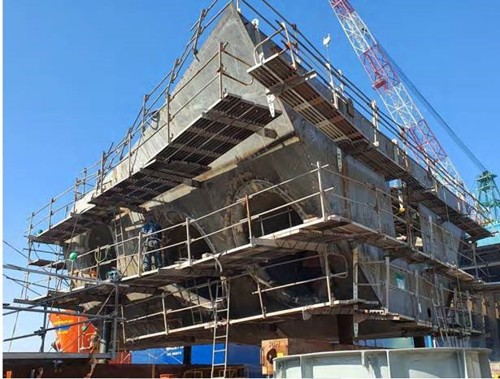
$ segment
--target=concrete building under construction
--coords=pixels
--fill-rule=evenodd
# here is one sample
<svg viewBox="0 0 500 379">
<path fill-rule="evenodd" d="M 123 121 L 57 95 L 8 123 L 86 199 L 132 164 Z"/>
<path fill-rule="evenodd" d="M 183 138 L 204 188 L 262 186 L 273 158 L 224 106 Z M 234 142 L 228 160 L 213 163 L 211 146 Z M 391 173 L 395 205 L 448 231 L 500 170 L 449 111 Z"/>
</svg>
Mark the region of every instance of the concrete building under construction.
<svg viewBox="0 0 500 379">
<path fill-rule="evenodd" d="M 444 170 L 430 164 L 427 156 L 402 138 L 398 126 L 349 79 L 341 75 L 307 37 L 266 2 L 243 0 L 226 4 L 215 3 L 203 11 L 181 56 L 174 62 L 171 71 L 145 99 L 142 108 L 125 137 L 80 174 L 74 186 L 32 214 L 28 233 L 29 267 L 9 267 L 49 279 L 48 292 L 39 298 L 25 294 L 17 302 L 28 308 L 44 307 L 45 311 L 74 313 L 88 318 L 99 332 L 100 350 L 104 357 L 120 350 L 226 342 L 259 345 L 262 340 L 287 337 L 352 347 L 359 340 L 407 336 L 419 341 L 424 335 L 433 335 L 440 346 L 484 345 L 484 328 L 496 327 L 495 298 L 487 304 L 475 243 L 491 234 L 484 226 L 485 216 L 471 194 Z M 156 249 L 145 251 L 144 242 L 150 237 L 141 230 L 149 218 L 161 225 L 162 240 Z M 162 261 L 149 267 L 143 265 L 147 254 Z M 498 346 L 498 328 L 489 340 L 489 346 Z M 227 356 L 225 347 L 212 353 Z"/>
</svg>

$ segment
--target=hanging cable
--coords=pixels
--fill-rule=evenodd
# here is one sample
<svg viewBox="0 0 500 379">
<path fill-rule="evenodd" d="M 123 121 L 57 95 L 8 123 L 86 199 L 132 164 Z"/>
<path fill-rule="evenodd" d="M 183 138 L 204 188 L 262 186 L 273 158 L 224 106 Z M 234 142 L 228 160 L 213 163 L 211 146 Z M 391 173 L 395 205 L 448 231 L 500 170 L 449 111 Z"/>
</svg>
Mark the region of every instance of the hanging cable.
<svg viewBox="0 0 500 379">
<path fill-rule="evenodd" d="M 453 140 L 476 166 L 482 171 L 488 171 L 484 164 L 481 162 L 469 148 L 434 107 L 418 89 L 414 83 L 413 83 L 396 62 L 383 47 L 381 47 L 391 62 L 391 64 L 395 67 L 397 72 L 401 77 L 405 83 L 409 86 L 411 90 L 440 124 L 441 126 Z"/>
</svg>

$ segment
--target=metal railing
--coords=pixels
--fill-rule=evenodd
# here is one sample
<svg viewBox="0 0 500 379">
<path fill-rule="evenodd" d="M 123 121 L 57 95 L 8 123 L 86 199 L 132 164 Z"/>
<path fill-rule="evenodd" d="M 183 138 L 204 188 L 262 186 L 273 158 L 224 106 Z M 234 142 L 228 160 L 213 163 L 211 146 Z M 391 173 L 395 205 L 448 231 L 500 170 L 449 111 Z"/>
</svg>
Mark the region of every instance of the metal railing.
<svg viewBox="0 0 500 379">
<path fill-rule="evenodd" d="M 133 324 L 140 323 L 148 323 L 154 320 L 163 321 L 163 330 L 149 334 L 129 336 L 124 335 L 124 339 L 129 342 L 143 339 L 159 335 L 165 335 L 212 327 L 214 322 L 210 317 L 219 300 L 213 296 L 213 288 L 220 284 L 221 280 L 217 279 L 208 281 L 195 286 L 177 287 L 177 291 L 164 292 L 130 304 L 126 307 L 134 307 L 135 314 L 126 320 L 124 324 L 124 331 Z M 235 319 L 231 322 L 242 322 L 279 316 L 281 314 L 291 313 L 293 306 L 285 305 L 280 309 L 268 310 L 269 302 L 267 295 L 276 291 L 283 292 L 294 287 L 318 284 L 324 287 L 324 295 L 317 298 L 310 296 L 303 299 L 303 304 L 296 304 L 297 308 L 318 307 L 332 306 L 335 300 L 332 295 L 331 279 L 347 279 L 349 269 L 346 259 L 341 255 L 330 252 L 324 252 L 317 255 L 313 253 L 309 256 L 294 259 L 284 262 L 262 265 L 259 269 L 264 270 L 280 267 L 285 269 L 289 265 L 307 261 L 318 261 L 318 266 L 326 268 L 325 273 L 311 279 L 283 281 L 279 283 L 267 283 L 252 272 L 246 272 L 242 274 L 231 276 L 231 280 L 244 277 L 248 277 L 254 281 L 256 289 L 248 295 L 258 296 L 260 306 L 259 311 L 240 319 Z M 169 309 L 166 304 L 166 298 L 171 297 L 186 299 L 184 293 L 197 294 L 201 291 L 207 292 L 207 297 L 201 297 L 197 295 L 190 296 L 189 304 L 175 309 Z M 326 265 L 327 259 L 334 256 L 342 261 L 344 265 L 342 272 L 331 273 Z M 196 321 L 191 318 L 193 311 L 201 312 L 202 318 Z M 288 301 L 293 302 L 293 295 L 288 295 Z M 155 309 L 154 313 L 150 311 L 151 307 Z M 142 307 L 136 307 L 140 303 Z"/>
<path fill-rule="evenodd" d="M 322 220 L 333 214 L 329 206 L 342 203 L 346 205 L 345 209 L 335 213 L 363 224 L 363 218 L 357 219 L 356 210 L 363 209 L 369 214 L 376 214 L 376 220 L 367 225 L 379 234 L 405 240 L 411 249 L 437 260 L 443 255 L 442 251 L 451 247 L 451 254 L 477 265 L 476 257 L 469 254 L 462 254 L 457 246 L 470 246 L 465 242 L 432 220 L 422 228 L 422 221 L 427 217 L 405 204 L 405 212 L 400 212 L 400 198 L 392 195 L 387 188 L 381 188 L 343 176 L 326 166 L 319 165 L 315 169 L 240 199 L 229 205 L 197 218 L 188 218 L 183 222 L 163 228 L 163 233 L 181 230 L 185 235 L 185 239 L 168 244 L 152 251 L 144 252 L 142 241 L 148 236 L 142 233 L 128 239 L 94 249 L 77 257 L 73 267 L 69 266 L 71 284 L 69 289 L 75 289 L 83 282 L 92 283 L 88 279 L 101 277 L 103 268 L 115 267 L 124 273 L 123 280 L 147 274 L 154 274 L 155 269 L 145 273 L 142 266 L 145 254 L 166 253 L 172 249 L 182 247 L 184 262 L 172 265 L 177 268 L 181 265 L 192 266 L 201 258 L 192 251 L 193 243 L 219 236 L 232 231 L 239 233 L 244 229 L 250 245 L 258 227 L 263 227 L 265 221 L 282 215 L 297 207 L 308 208 L 308 213 Z M 60 221 L 79 211 L 79 202 L 91 193 L 99 193 L 108 188 L 107 177 L 120 164 L 128 164 L 128 175 L 132 173 L 139 148 L 158 131 L 167 128 L 169 141 L 171 137 L 170 125 L 182 109 L 173 110 L 169 107 L 187 83 L 174 90 L 191 53 L 201 41 L 201 35 L 220 15 L 227 4 L 208 21 L 207 12 L 193 27 L 194 33 L 181 56 L 175 62 L 172 69 L 144 99 L 143 105 L 123 139 L 106 151 L 99 160 L 81 172 L 72 187 L 52 199 L 42 208 L 32 213 L 27 234 L 31 236 L 50 228 Z M 329 90 L 351 100 L 366 119 L 374 121 L 371 127 L 378 128 L 380 124 L 396 137 L 400 137 L 398 128 L 389 117 L 375 107 L 373 102 L 350 81 L 334 68 L 315 46 L 309 42 L 295 25 L 287 21 L 276 24 L 271 22 L 246 1 L 240 0 L 242 4 L 259 17 L 270 31 L 269 35 L 281 37 L 290 42 L 283 50 L 289 49 L 292 54 L 292 61 L 316 71 L 320 82 Z M 386 309 L 390 310 L 390 291 L 395 290 L 428 302 L 433 298 L 418 291 L 425 286 L 437 286 L 423 275 L 416 274 L 385 261 L 374 262 L 386 271 L 386 281 L 366 283 L 356 282 L 356 286 L 380 287 L 385 296 Z M 309 185 L 310 191 L 289 201 L 260 212 L 252 212 L 252 201 L 256 201 L 260 195 L 295 184 L 301 180 L 314 182 L 315 186 Z M 241 209 L 244 216 L 220 228 L 193 238 L 189 228 L 236 208 Z M 291 282 L 263 288 L 258 280 L 253 295 L 258 296 L 261 307 L 261 314 L 249 317 L 267 317 L 264 295 L 280 290 L 317 281 L 324 282 L 328 290 L 332 274 L 326 273 L 308 281 Z M 355 200 L 337 191 L 334 185 L 324 185 L 333 178 L 343 181 L 348 181 L 350 186 L 358 186 L 368 192 L 370 200 L 365 202 Z M 455 192 L 463 195 L 464 212 L 482 221 L 482 210 L 477 208 L 474 197 L 464 188 L 455 188 Z M 413 287 L 407 289 L 390 281 L 391 273 L 396 271 L 408 278 L 416 275 Z M 128 252 L 109 259 L 96 260 L 96 265 L 85 266 L 86 258 L 114 251 Z M 446 186 L 453 188 L 458 184 L 437 164 L 433 169 L 441 174 Z M 220 70 L 213 81 L 219 80 L 219 91 L 223 90 L 222 77 L 237 80 L 219 66 Z M 166 309 L 165 297 L 162 293 L 162 312 L 157 314 L 163 316 L 182 311 Z M 419 159 L 425 159 L 421 152 L 407 143 L 405 148 Z M 333 300 L 329 288 L 327 300 L 317 306 L 331 305 Z M 397 236 L 393 222 L 401 224 L 404 232 Z M 222 48 L 218 53 L 219 59 L 224 54 L 238 60 Z M 327 260 L 328 254 L 306 259 Z M 220 253 L 207 252 L 215 261 Z M 470 307 L 467 311 L 470 319 L 476 313 Z M 383 217 L 392 220 L 393 225 L 383 223 Z M 162 336 L 172 329 L 166 323 Z M 162 124 L 161 111 L 167 114 L 166 119 Z M 130 245 L 134 245 L 137 251 L 126 251 Z M 213 306 L 212 301 L 198 306 Z M 370 264 L 361 261 L 356 267 Z M 458 261 L 447 262 L 456 266 Z M 262 2 L 275 12 L 267 2 Z M 103 281 L 95 279 L 95 285 Z M 217 59 L 215 54 L 209 61 Z M 291 220 L 287 227 L 293 226 Z M 142 319 L 127 321 L 138 322 Z"/>
<path fill-rule="evenodd" d="M 413 270 L 391 263 L 389 259 L 379 260 L 371 260 L 365 257 L 365 260 L 360 259 L 353 269 L 359 271 L 358 275 L 365 274 L 366 282 L 356 284 L 360 288 L 368 287 L 375 290 L 383 308 L 387 314 L 401 314 L 413 319 L 419 323 L 432 325 L 436 330 L 441 328 L 443 333 L 448 335 L 455 334 L 469 335 L 473 333 L 480 333 L 484 331 L 483 312 L 482 305 L 484 301 L 481 295 L 473 294 L 466 290 L 461 290 L 460 284 L 446 283 L 443 277 L 437 275 L 431 270 Z M 371 272 L 376 279 L 369 277 Z"/>
<path fill-rule="evenodd" d="M 245 196 L 228 205 L 196 218 L 188 218 L 184 221 L 166 227 L 159 231 L 166 235 L 175 233 L 178 239 L 150 251 L 145 251 L 142 242 L 149 236 L 141 232 L 122 241 L 99 247 L 78 256 L 73 266 L 68 265 L 71 281 L 70 290 L 81 289 L 84 282 L 91 286 L 105 281 L 105 273 L 115 268 L 121 273 L 117 279 L 125 282 L 146 275 L 152 279 L 158 269 L 154 267 L 146 273 L 142 264 L 147 254 L 162 253 L 171 254 L 174 249 L 182 252 L 177 261 L 168 267 L 172 269 L 195 268 L 198 262 L 211 257 L 221 273 L 224 269 L 219 262 L 223 254 L 230 254 L 231 250 L 212 252 L 193 251 L 193 245 L 197 242 L 236 233 L 243 237 L 242 244 L 234 246 L 233 252 L 243 247 L 251 248 L 254 237 L 273 239 L 274 234 L 302 225 L 294 221 L 287 215 L 293 212 L 309 215 L 304 224 L 311 221 L 326 222 L 332 216 L 340 216 L 366 227 L 366 231 L 384 238 L 398 239 L 410 254 L 401 256 L 410 262 L 414 262 L 411 252 L 421 254 L 436 262 L 441 261 L 457 268 L 453 261 L 446 261 L 447 255 L 442 256 L 442 245 L 451 250 L 454 257 L 460 257 L 459 245 L 466 243 L 404 203 L 405 211 L 401 212 L 401 198 L 390 193 L 390 187 L 383 188 L 342 175 L 329 166 L 318 163 L 314 169 Z M 328 266 L 324 263 L 333 255 L 342 259 L 340 272 L 333 273 L 326 271 L 316 277 L 270 284 L 260 281 L 250 269 L 242 268 L 242 273 L 235 276 L 250 276 L 255 282 L 257 288 L 250 294 L 259 298 L 260 309 L 258 313 L 246 316 L 237 322 L 243 322 L 311 309 L 331 306 L 337 301 L 356 301 L 378 303 L 389 313 L 396 311 L 390 297 L 396 292 L 402 292 L 415 301 L 431 304 L 438 287 L 442 294 L 443 289 L 429 279 L 427 274 L 416 273 L 390 262 L 388 258 L 373 262 L 361 261 L 359 255 L 354 262 L 353 297 L 333 300 L 330 280 L 348 278 L 350 268 L 344 258 L 329 252 L 318 251 L 318 255 L 296 258 L 301 261 L 312 259 L 319 260 L 324 271 Z M 126 337 L 130 341 L 168 333 L 186 332 L 200 327 L 201 323 L 188 323 L 181 321 L 187 313 L 196 310 L 207 313 L 212 305 L 210 301 L 202 301 L 177 309 L 168 309 L 164 297 L 174 295 L 176 291 L 162 294 L 162 306 L 148 315 L 137 315 L 126 321 L 130 323 L 145 322 L 150 318 L 163 317 L 165 327 L 163 331 L 149 335 Z M 266 297 L 298 286 L 313 285 L 313 283 L 324 283 L 326 296 L 319 297 L 308 304 L 299 304 L 295 307 L 269 312 L 266 306 Z M 475 323 L 462 324 L 465 331 L 477 330 L 476 321 L 479 317 L 474 309 L 458 309 L 454 303 L 443 303 L 439 305 L 448 316 L 462 319 L 469 314 Z M 194 226 L 201 230 L 200 225 L 218 225 L 221 216 L 231 212 L 236 215 L 233 220 L 226 224 L 195 236 L 190 229 Z M 262 198 L 270 193 L 279 194 L 287 193 L 289 198 L 279 203 L 269 203 L 264 209 Z M 364 298 L 358 294 L 364 286 L 374 289 L 378 295 L 377 299 Z M 282 220 L 278 230 L 262 228 L 263 224 L 278 217 Z M 364 200 L 352 199 L 344 190 L 349 189 L 350 193 L 364 193 Z M 107 250 L 108 258 L 97 259 L 95 264 L 87 265 L 88 258 L 96 255 L 104 257 Z M 372 281 L 368 266 L 377 267 L 378 275 Z M 197 290 L 213 285 L 216 281 L 208 280 L 197 286 Z M 421 312 L 402 312 L 407 317 L 418 319 Z M 426 321 L 422 316 L 420 322 L 436 325 L 436 320 L 431 317 Z M 287 262 L 277 263 L 283 267 L 296 261 L 292 258 Z M 404 286 L 395 279 L 394 275 L 403 276 Z M 259 212 L 252 211 L 252 204 L 260 204 Z M 367 280 L 362 282 L 359 268 L 363 268 L 363 272 Z M 437 238 L 438 233 L 446 235 L 448 239 Z M 361 236 L 352 235 L 353 238 L 363 242 Z M 114 257 L 112 251 L 124 253 Z M 127 246 L 134 246 L 135 251 L 127 250 Z M 419 308 L 418 302 L 412 306 L 414 310 Z M 290 191 L 302 187 L 302 192 Z M 154 296 L 143 301 L 154 301 Z M 273 262 L 262 265 L 272 267 Z M 204 324 L 209 325 L 211 320 L 207 319 Z M 424 238 L 433 233 L 433 238 Z M 400 223 L 396 231 L 395 222 Z"/>
<path fill-rule="evenodd" d="M 77 202 L 90 193 L 98 194 L 106 189 L 110 184 L 105 182 L 110 178 L 109 173 L 120 164 L 127 160 L 129 166 L 128 175 L 133 171 L 138 149 L 160 129 L 168 128 L 182 107 L 176 111 L 170 109 L 170 105 L 187 84 L 173 90 L 179 80 L 180 74 L 188 61 L 191 52 L 199 45 L 203 32 L 218 18 L 229 3 L 216 10 L 214 1 L 193 28 L 193 34 L 180 58 L 176 60 L 171 70 L 149 94 L 145 95 L 143 105 L 132 125 L 123 139 L 115 146 L 104 152 L 100 160 L 82 171 L 72 187 L 51 199 L 49 203 L 31 214 L 27 235 L 36 235 L 52 227 L 53 225 L 79 211 Z M 272 22 L 258 11 L 254 5 L 242 0 L 240 6 L 262 19 L 260 28 L 269 31 L 269 38 L 259 43 L 278 45 L 282 44 L 273 42 L 273 38 L 280 37 L 288 41 L 281 51 L 288 51 L 293 62 L 317 73 L 317 82 L 323 85 L 326 90 L 339 95 L 357 105 L 357 111 L 367 119 L 374 122 L 369 124 L 376 129 L 383 125 L 395 138 L 400 138 L 399 127 L 386 115 L 377 108 L 372 100 L 330 64 L 320 51 L 305 37 L 295 24 L 289 22 L 266 1 L 262 1 L 264 8 L 284 21 L 277 23 Z M 463 188 L 456 188 L 456 181 L 444 172 L 442 167 L 438 165 L 432 169 L 438 171 L 441 177 L 446 178 L 444 185 L 453 189 L 457 194 L 460 210 L 480 223 L 484 223 L 486 214 L 477 204 L 474 196 Z M 428 161 L 421 151 L 406 142 L 405 147 L 415 156 Z M 220 69 L 219 81 L 224 76 L 234 80 L 239 80 Z M 145 131 L 155 125 L 158 130 L 146 136 Z M 166 112 L 166 120 L 157 120 L 161 111 Z M 209 20 L 208 16 L 213 9 L 215 13 Z M 170 139 L 171 133 L 169 129 L 167 134 Z"/>
<path fill-rule="evenodd" d="M 468 190 L 463 183 L 458 182 L 446 169 L 441 162 L 436 162 L 414 144 L 407 140 L 402 133 L 403 127 L 395 122 L 390 116 L 379 109 L 371 98 L 333 66 L 329 60 L 302 32 L 295 23 L 289 21 L 281 14 L 266 0 L 262 0 L 251 3 L 247 0 L 241 0 L 241 4 L 245 11 L 260 19 L 259 28 L 269 36 L 260 46 L 265 46 L 264 42 L 275 47 L 282 52 L 287 52 L 291 66 L 295 68 L 299 65 L 306 72 L 315 72 L 315 83 L 323 87 L 326 93 L 330 92 L 333 98 L 339 95 L 356 106 L 356 111 L 365 118 L 374 129 L 382 128 L 394 138 L 399 141 L 407 152 L 425 167 L 429 164 L 429 167 L 439 180 L 456 195 L 459 202 L 460 211 L 469 216 L 477 222 L 483 225 L 488 221 L 487 212 L 476 199 L 475 195 Z M 264 54 L 256 55 L 256 62 L 260 63 L 265 58 Z M 258 9 L 256 3 L 261 3 L 265 12 Z M 276 54 L 276 49 L 267 49 L 272 54 Z M 273 17 L 282 22 L 272 21 Z M 267 18 L 263 13 L 271 15 Z M 277 41 L 278 37 L 282 41 Z"/>
<path fill-rule="evenodd" d="M 125 240 L 99 247 L 78 256 L 74 266 L 80 275 L 102 277 L 101 268 L 116 267 L 125 277 L 145 274 L 142 264 L 145 256 L 157 253 L 168 254 L 175 250 L 182 253 L 172 267 L 178 267 L 180 263 L 190 265 L 203 257 L 193 255 L 193 244 L 200 241 L 206 241 L 233 232 L 241 234 L 243 229 L 249 244 L 252 236 L 261 235 L 263 223 L 271 218 L 280 217 L 296 208 L 305 209 L 313 217 L 323 218 L 333 215 L 345 217 L 363 225 L 381 236 L 385 235 L 400 241 L 402 247 L 407 246 L 408 252 L 412 251 L 451 269 L 459 270 L 459 261 L 470 262 L 470 265 L 477 265 L 477 258 L 461 251 L 471 246 L 462 239 L 425 215 L 405 204 L 404 212 L 401 212 L 401 198 L 392 195 L 385 189 L 350 178 L 332 170 L 327 166 L 320 166 L 315 169 L 249 195 L 221 208 L 197 218 L 188 218 L 182 222 L 168 226 L 155 233 L 183 235 L 185 237 L 145 252 L 143 241 L 149 236 L 141 232 Z M 287 192 L 287 188 L 299 185 L 301 181 L 315 184 L 305 187 L 310 189 L 278 205 L 270 205 L 268 209 L 257 212 L 252 211 L 252 202 L 259 203 L 259 197 L 273 191 Z M 242 217 L 214 230 L 206 231 L 195 238 L 192 234 L 191 227 L 202 225 L 216 225 L 221 215 L 227 214 L 235 209 L 239 210 Z M 345 195 L 330 183 L 342 182 L 353 193 L 364 191 L 367 200 L 357 200 Z M 102 260 L 96 258 L 96 263 L 86 267 L 83 263 L 90 257 L 112 251 L 123 251 L 127 253 Z M 205 252 L 215 257 L 222 252 Z M 264 232 L 268 234 L 277 231 L 264 228 Z M 330 207 L 340 208 L 335 212 L 330 211 Z M 135 247 L 136 251 L 130 251 L 129 246 Z M 283 225 L 284 229 L 294 225 Z M 398 227 L 394 228 L 394 223 L 398 223 Z"/>
</svg>

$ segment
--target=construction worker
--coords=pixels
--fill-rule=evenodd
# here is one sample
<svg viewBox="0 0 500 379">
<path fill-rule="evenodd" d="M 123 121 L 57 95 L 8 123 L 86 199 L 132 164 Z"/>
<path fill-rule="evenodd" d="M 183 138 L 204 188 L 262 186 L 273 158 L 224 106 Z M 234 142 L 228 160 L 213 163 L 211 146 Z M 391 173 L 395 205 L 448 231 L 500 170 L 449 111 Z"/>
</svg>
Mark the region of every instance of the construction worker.
<svg viewBox="0 0 500 379">
<path fill-rule="evenodd" d="M 152 268 L 152 262 L 157 270 L 159 268 L 162 266 L 162 258 L 160 250 L 159 252 L 162 237 L 161 226 L 157 223 L 149 216 L 146 220 L 146 224 L 142 227 L 142 232 L 144 236 L 144 246 L 143 255 L 144 271 L 150 271 Z"/>
</svg>

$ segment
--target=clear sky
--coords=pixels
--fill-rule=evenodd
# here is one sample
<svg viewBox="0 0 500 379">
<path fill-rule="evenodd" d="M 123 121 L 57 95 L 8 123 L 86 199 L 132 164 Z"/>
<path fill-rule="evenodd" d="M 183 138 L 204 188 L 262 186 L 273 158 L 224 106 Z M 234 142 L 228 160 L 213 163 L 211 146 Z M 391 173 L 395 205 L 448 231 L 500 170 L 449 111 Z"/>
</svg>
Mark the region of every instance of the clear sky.
<svg viewBox="0 0 500 379">
<path fill-rule="evenodd" d="M 142 98 L 170 68 L 186 41 L 189 29 L 209 1 L 157 0 L 4 0 L 4 239 L 19 248 L 25 247 L 23 236 L 29 214 L 71 185 L 81 168 L 98 160 L 102 151 L 121 138 L 139 110 Z M 488 0 L 429 0 L 411 1 L 389 0 L 351 0 L 377 38 L 413 81 L 491 171 L 500 173 L 498 117 L 498 102 L 500 47 L 500 2 Z M 321 40 L 328 33 L 332 34 L 331 52 L 333 63 L 374 98 L 367 77 L 356 58 L 326 0 L 270 0 L 276 6 L 321 48 Z M 442 130 L 436 129 L 447 151 L 472 189 L 477 170 L 443 134 Z M 10 282 L 4 282 L 5 302 L 17 296 L 20 288 Z M 31 317 L 20 320 L 19 331 L 26 333 L 38 329 Z M 4 245 L 4 262 L 22 264 L 26 263 Z M 19 350 L 38 349 L 38 339 L 13 345 Z M 12 323 L 10 318 L 3 322 L 9 335 Z"/>
</svg>

